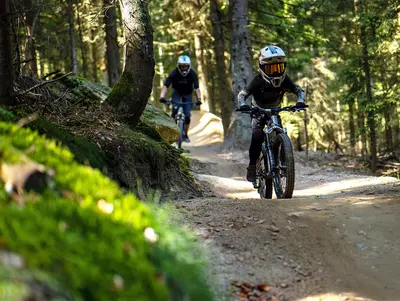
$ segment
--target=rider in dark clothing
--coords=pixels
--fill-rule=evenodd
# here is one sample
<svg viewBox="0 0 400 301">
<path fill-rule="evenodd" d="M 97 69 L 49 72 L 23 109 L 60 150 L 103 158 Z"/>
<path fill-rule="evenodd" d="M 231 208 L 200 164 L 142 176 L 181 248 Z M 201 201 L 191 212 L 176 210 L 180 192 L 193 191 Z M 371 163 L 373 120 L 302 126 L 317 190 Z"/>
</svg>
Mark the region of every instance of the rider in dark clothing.
<svg viewBox="0 0 400 301">
<path fill-rule="evenodd" d="M 178 58 L 177 68 L 173 70 L 165 81 L 161 91 L 160 98 L 161 103 L 166 103 L 165 96 L 168 88 L 172 83 L 172 102 L 192 102 L 192 93 L 194 89 L 196 92 L 197 100 L 196 105 L 201 105 L 201 100 L 200 102 L 201 96 L 199 86 L 198 77 L 195 71 L 191 69 L 191 65 L 190 58 L 184 55 Z M 185 127 L 184 129 L 185 133 L 184 142 L 190 142 L 188 135 L 188 131 L 190 126 L 190 120 L 192 104 L 186 104 L 182 106 L 184 111 L 185 117 Z M 173 105 L 172 113 L 172 117 L 176 116 L 177 111 L 177 107 Z"/>
<path fill-rule="evenodd" d="M 286 56 L 282 49 L 276 46 L 267 46 L 262 49 L 258 60 L 260 73 L 253 79 L 251 83 L 238 94 L 238 102 L 241 110 L 246 111 L 250 110 L 250 106 L 246 104 L 246 100 L 251 94 L 253 97 L 252 107 L 275 108 L 280 106 L 283 97 L 286 92 L 290 92 L 296 94 L 298 98 L 296 107 L 301 108 L 305 107 L 303 90 L 295 85 L 291 79 L 286 74 Z M 247 180 L 251 182 L 256 181 L 256 162 L 260 155 L 262 145 L 264 138 L 264 134 L 263 130 L 269 117 L 267 114 L 260 114 L 252 118 L 252 137 L 249 152 L 250 161 L 247 170 Z"/>
</svg>

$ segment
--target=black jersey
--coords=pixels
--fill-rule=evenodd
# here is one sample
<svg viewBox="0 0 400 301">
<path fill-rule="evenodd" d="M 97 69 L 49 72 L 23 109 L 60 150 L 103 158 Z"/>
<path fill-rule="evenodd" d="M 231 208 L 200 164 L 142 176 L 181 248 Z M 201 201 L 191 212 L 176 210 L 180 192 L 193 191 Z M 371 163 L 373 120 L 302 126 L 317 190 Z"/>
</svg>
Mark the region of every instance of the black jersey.
<svg viewBox="0 0 400 301">
<path fill-rule="evenodd" d="M 175 68 L 169 75 L 167 79 L 165 80 L 164 84 L 167 88 L 168 87 L 172 84 L 172 88 L 176 90 L 182 95 L 187 95 L 192 93 L 194 89 L 198 89 L 199 87 L 198 77 L 195 71 L 192 68 L 186 76 L 181 75 L 177 68 Z"/>
<path fill-rule="evenodd" d="M 267 82 L 263 79 L 261 75 L 256 75 L 250 84 L 239 93 L 238 100 L 241 98 L 247 99 L 248 96 L 253 95 L 254 100 L 256 104 L 260 107 L 267 108 L 271 108 L 278 107 L 281 103 L 283 97 L 286 92 L 291 92 L 295 94 L 299 97 L 302 92 L 300 88 L 294 84 L 292 80 L 286 75 L 286 76 L 280 87 L 275 87 L 271 84 Z"/>
</svg>

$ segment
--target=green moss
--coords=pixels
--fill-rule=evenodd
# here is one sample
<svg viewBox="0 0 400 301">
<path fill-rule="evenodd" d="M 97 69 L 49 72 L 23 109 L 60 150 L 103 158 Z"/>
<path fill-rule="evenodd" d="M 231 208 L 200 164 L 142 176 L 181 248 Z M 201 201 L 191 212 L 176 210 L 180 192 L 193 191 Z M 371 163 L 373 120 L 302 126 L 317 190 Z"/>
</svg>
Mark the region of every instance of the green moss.
<svg viewBox="0 0 400 301">
<path fill-rule="evenodd" d="M 55 170 L 54 187 L 41 195 L 22 195 L 26 205 L 21 209 L 8 197 L 0 198 L 0 245 L 23 256 L 29 268 L 42 270 L 56 279 L 73 296 L 72 300 L 136 300 L 140 301 L 152 300 L 213 300 L 204 278 L 199 254 L 187 233 L 170 225 L 155 215 L 149 207 L 141 203 L 132 195 L 122 193 L 117 184 L 104 176 L 97 170 L 78 164 L 68 150 L 30 130 L 0 121 L 0 151 L 3 155 L 2 163 L 15 156 L 24 156 Z M 158 235 L 158 242 L 152 243 L 147 241 L 144 235 L 145 228 L 153 228 Z M 101 204 L 107 204 L 110 210 L 105 212 Z M 3 187 L 0 187 L 0 195 L 6 196 Z M 150 143 L 144 138 L 143 143 Z"/>
<path fill-rule="evenodd" d="M 179 150 L 168 144 L 160 138 L 157 133 L 151 132 L 151 128 L 142 123 L 140 128 L 138 129 L 146 131 L 144 133 L 136 131 L 137 127 L 134 131 L 126 127 L 120 127 L 120 135 L 123 137 L 128 138 L 132 148 L 132 159 L 136 163 L 140 163 L 145 164 L 147 169 L 151 172 L 153 179 L 160 180 L 159 178 L 167 177 L 168 173 L 173 177 L 173 171 L 179 172 L 181 177 L 187 177 L 192 179 L 192 175 L 190 173 L 188 168 L 189 164 L 189 161 L 181 156 Z M 161 183 L 163 181 L 156 181 Z"/>
<path fill-rule="evenodd" d="M 110 165 L 110 160 L 99 148 L 82 137 L 74 136 L 67 132 L 61 129 L 57 126 L 49 122 L 45 118 L 40 117 L 26 126 L 32 129 L 37 130 L 40 134 L 44 134 L 50 138 L 56 140 L 67 146 L 70 151 L 74 154 L 75 160 L 82 164 L 89 164 L 93 167 L 102 170 Z"/>
<path fill-rule="evenodd" d="M 162 140 L 161 136 L 159 134 L 156 130 L 140 120 L 139 121 L 137 125 L 136 124 L 135 131 L 136 131 L 140 132 L 146 135 L 152 139 L 158 142 L 161 142 Z"/>
<path fill-rule="evenodd" d="M 117 83 L 113 88 L 109 94 L 107 98 L 107 102 L 116 107 L 119 107 L 120 101 L 126 97 L 126 95 L 131 95 L 134 88 L 132 84 L 134 81 L 133 77 L 129 72 L 125 71 L 124 71 L 121 76 Z"/>
<path fill-rule="evenodd" d="M 41 300 L 62 301 L 73 301 L 72 297 L 67 292 L 63 291 L 59 283 L 54 278 L 43 272 L 30 270 L 24 267 L 15 268 L 5 267 L 0 264 L 0 301 L 7 301 L 35 300 L 39 299 Z M 38 298 L 38 296 L 46 296 L 46 299 Z"/>
</svg>

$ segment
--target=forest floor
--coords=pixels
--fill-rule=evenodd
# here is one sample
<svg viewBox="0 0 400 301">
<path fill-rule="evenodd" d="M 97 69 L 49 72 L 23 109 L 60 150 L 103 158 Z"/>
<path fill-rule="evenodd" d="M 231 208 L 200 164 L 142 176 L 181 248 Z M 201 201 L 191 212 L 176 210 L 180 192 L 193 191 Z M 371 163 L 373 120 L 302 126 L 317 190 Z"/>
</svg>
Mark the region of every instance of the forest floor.
<svg viewBox="0 0 400 301">
<path fill-rule="evenodd" d="M 194 174 L 203 187 L 204 197 L 186 200 L 176 203 L 181 223 L 196 232 L 200 241 L 205 247 L 218 300 L 400 300 L 400 181 L 391 177 L 375 177 L 354 169 L 345 168 L 334 154 L 312 153 L 307 160 L 304 153 L 296 153 L 296 186 L 293 199 L 277 200 L 274 195 L 272 200 L 261 199 L 255 189 L 244 179 L 247 163 L 247 151 L 223 151 L 219 143 L 221 139 L 220 125 L 217 120 L 204 118 L 189 132 L 193 143 L 184 145 L 192 161 Z M 196 113 L 193 117 L 196 123 Z"/>
</svg>

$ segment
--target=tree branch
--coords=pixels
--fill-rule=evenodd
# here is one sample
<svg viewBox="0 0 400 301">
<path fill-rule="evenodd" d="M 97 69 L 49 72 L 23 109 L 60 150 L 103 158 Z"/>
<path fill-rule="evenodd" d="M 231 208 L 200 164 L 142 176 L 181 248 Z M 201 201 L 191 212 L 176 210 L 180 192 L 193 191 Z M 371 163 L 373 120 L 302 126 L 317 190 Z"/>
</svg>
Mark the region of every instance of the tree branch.
<svg viewBox="0 0 400 301">
<path fill-rule="evenodd" d="M 72 72 L 70 72 L 66 74 L 55 79 L 43 82 L 32 87 L 28 89 L 18 93 L 14 96 L 20 96 L 25 94 L 41 86 L 57 81 L 63 78 L 72 74 Z"/>
</svg>

